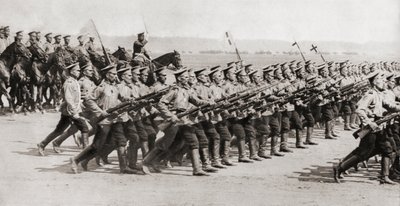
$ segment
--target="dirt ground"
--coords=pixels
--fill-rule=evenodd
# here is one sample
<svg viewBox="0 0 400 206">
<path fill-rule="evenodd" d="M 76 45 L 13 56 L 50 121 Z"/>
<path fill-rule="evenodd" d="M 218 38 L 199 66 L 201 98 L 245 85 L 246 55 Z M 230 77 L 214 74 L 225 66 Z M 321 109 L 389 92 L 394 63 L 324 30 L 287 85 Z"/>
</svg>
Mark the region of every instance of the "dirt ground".
<svg viewBox="0 0 400 206">
<path fill-rule="evenodd" d="M 358 142 L 351 136 L 351 132 L 340 131 L 341 137 L 337 140 L 323 140 L 323 130 L 316 130 L 316 141 L 320 144 L 305 150 L 294 149 L 294 153 L 264 161 L 251 164 L 242 164 L 222 170 L 208 177 L 195 177 L 191 175 L 191 167 L 187 165 L 165 170 L 161 173 L 147 176 L 137 175 L 120 175 L 115 151 L 110 157 L 114 164 L 99 169 L 92 161 L 89 166 L 89 172 L 83 172 L 79 174 L 71 174 L 68 159 L 79 151 L 71 138 L 61 148 L 65 151 L 61 154 L 55 154 L 50 144 L 46 149 L 46 157 L 38 157 L 36 146 L 55 126 L 60 115 L 56 113 L 17 115 L 13 117 L 7 116 L 0 116 L 0 186 L 0 205 L 161 205 L 360 205 L 364 206 L 371 205 L 400 206 L 400 186 L 380 185 L 377 179 L 379 172 L 379 166 L 372 158 L 369 163 L 369 171 L 363 168 L 355 174 L 353 169 L 341 184 L 334 183 L 332 177 L 332 165 L 336 163 L 356 146 Z M 294 148 L 294 139 L 290 138 L 290 146 Z M 237 162 L 235 147 L 233 161 Z"/>
</svg>

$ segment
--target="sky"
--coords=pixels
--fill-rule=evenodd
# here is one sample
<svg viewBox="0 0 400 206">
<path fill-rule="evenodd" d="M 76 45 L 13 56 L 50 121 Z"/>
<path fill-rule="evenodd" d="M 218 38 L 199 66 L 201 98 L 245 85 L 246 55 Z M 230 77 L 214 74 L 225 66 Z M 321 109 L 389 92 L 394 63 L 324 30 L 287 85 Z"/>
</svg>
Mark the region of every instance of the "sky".
<svg viewBox="0 0 400 206">
<path fill-rule="evenodd" d="M 27 32 L 34 30 L 65 34 L 78 34 L 91 18 L 93 19 L 101 35 L 118 36 L 125 36 L 132 35 L 145 30 L 145 26 L 150 36 L 167 37 L 175 36 L 184 37 L 196 37 L 220 39 L 224 38 L 224 32 L 229 31 L 235 39 L 265 39 L 291 41 L 295 40 L 330 41 L 340 41 L 362 43 L 373 41 L 382 42 L 400 42 L 400 0 L 394 0 L 113 0 L 107 1 L 101 0 L 0 0 L 0 25 L 9 25 L 12 31 L 23 30 Z"/>
</svg>

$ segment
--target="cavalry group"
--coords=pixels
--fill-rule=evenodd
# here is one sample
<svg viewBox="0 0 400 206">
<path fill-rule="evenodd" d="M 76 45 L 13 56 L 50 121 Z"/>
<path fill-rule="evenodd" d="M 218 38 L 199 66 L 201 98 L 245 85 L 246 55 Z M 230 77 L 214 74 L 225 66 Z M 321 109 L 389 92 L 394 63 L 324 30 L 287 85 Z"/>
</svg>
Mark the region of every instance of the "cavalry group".
<svg viewBox="0 0 400 206">
<path fill-rule="evenodd" d="M 377 155 L 381 155 L 381 183 L 395 184 L 399 177 L 400 129 L 397 114 L 400 110 L 400 105 L 397 101 L 400 94 L 400 62 L 363 62 L 355 65 L 349 61 L 317 63 L 309 60 L 284 62 L 257 68 L 240 60 L 206 68 L 190 68 L 182 66 L 178 53 L 174 51 L 171 60 L 163 62 L 152 60 L 144 48 L 146 41 L 142 32 L 134 44 L 134 59 L 122 59 L 114 55 L 117 60 L 108 61 L 110 57 L 97 54 L 92 48 L 93 39 L 86 43 L 78 36 L 80 44 L 76 49 L 69 46 L 69 36 L 64 36 L 64 45 L 60 45 L 60 36 L 55 36 L 54 50 L 47 50 L 48 44 L 43 44 L 44 60 L 39 44 L 38 32 L 30 33 L 29 50 L 21 41 L 22 32 L 18 32 L 14 42 L 6 48 L 0 57 L 0 61 L 6 68 L 11 68 L 11 74 L 20 67 L 26 72 L 37 64 L 44 64 L 49 73 L 53 68 L 61 74 L 60 99 L 50 99 L 48 103 L 60 100 L 61 117 L 55 129 L 37 145 L 39 155 L 45 156 L 45 147 L 51 142 L 55 153 L 62 153 L 61 143 L 71 136 L 83 151 L 70 159 L 71 169 L 74 173 L 89 170 L 88 164 L 93 158 L 99 167 L 109 163 L 108 155 L 117 149 L 120 171 L 124 174 L 150 174 L 172 166 L 171 162 L 182 164 L 184 156 L 190 159 L 194 176 L 205 176 L 236 165 L 231 148 L 238 147 L 237 162 L 245 164 L 283 156 L 294 151 L 288 144 L 290 134 L 295 134 L 295 149 L 306 149 L 318 144 L 313 137 L 314 127 L 324 128 L 326 141 L 338 139 L 336 123 L 339 119 L 344 122 L 343 130 L 361 130 L 354 135 L 360 139 L 360 145 L 333 168 L 332 175 L 335 182 L 340 182 L 349 169 Z M 35 108 L 42 101 L 22 95 L 21 100 L 17 102 L 7 94 L 12 104 Z M 30 84 L 17 82 L 17 94 L 36 90 L 25 87 Z M 6 87 L 10 82 L 2 72 L 1 83 Z M 55 63 L 48 67 L 50 55 L 55 55 Z M 30 66 L 21 65 L 20 58 L 26 58 Z M 167 81 L 173 72 L 174 81 Z M 29 80 L 33 85 L 37 80 Z"/>
</svg>

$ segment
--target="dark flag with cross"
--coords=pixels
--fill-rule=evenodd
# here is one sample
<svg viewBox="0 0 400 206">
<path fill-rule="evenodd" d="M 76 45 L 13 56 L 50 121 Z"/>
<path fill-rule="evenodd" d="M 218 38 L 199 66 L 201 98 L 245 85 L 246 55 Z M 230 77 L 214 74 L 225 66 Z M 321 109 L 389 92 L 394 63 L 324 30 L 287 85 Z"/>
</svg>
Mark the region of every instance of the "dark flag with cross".
<svg viewBox="0 0 400 206">
<path fill-rule="evenodd" d="M 321 52 L 320 53 L 317 46 L 312 44 L 312 46 L 310 50 L 310 51 L 314 51 L 315 53 L 319 53 L 323 61 L 326 62 L 326 61 L 323 56 Z"/>
</svg>

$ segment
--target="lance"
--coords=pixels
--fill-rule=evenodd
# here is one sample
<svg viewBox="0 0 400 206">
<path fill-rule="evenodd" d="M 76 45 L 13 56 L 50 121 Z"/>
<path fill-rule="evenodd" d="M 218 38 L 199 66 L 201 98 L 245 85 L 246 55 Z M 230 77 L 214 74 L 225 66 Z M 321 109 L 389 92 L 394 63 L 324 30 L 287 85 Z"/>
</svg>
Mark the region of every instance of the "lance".
<svg viewBox="0 0 400 206">
<path fill-rule="evenodd" d="M 296 41 L 291 45 L 294 46 L 296 45 L 305 63 L 306 60 L 303 53 L 302 52 L 297 42 Z"/>
<path fill-rule="evenodd" d="M 103 52 L 106 60 L 106 62 L 109 66 L 111 63 L 111 61 L 108 55 L 108 53 L 107 53 L 103 44 L 100 36 L 97 29 L 95 24 L 93 20 L 91 18 L 90 21 L 92 24 L 96 32 L 97 36 L 99 39 L 100 43 L 102 47 Z"/>
<path fill-rule="evenodd" d="M 317 49 L 317 46 L 312 44 L 312 49 L 311 47 L 310 51 L 316 51 L 314 52 L 320 54 L 321 57 L 324 62 L 326 62 L 326 61 L 323 56 L 321 52 Z"/>
<path fill-rule="evenodd" d="M 149 35 L 149 34 L 145 21 L 143 14 L 142 16 L 142 20 L 144 25 L 145 31 L 147 38 Z"/>
<path fill-rule="evenodd" d="M 235 49 L 236 54 L 239 61 L 240 61 L 241 67 L 243 67 L 243 62 L 240 56 L 239 52 L 235 43 L 232 38 L 232 41 L 231 38 L 231 34 L 230 36 L 229 32 L 225 32 L 225 34 L 228 40 L 229 45 L 233 45 Z"/>
</svg>

